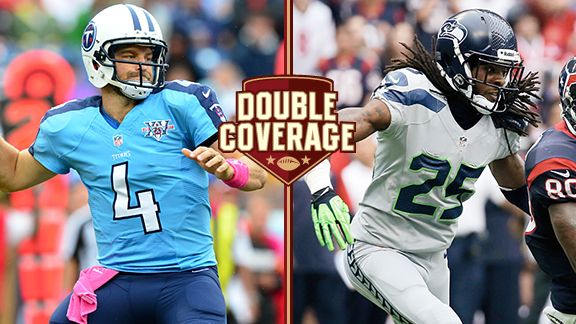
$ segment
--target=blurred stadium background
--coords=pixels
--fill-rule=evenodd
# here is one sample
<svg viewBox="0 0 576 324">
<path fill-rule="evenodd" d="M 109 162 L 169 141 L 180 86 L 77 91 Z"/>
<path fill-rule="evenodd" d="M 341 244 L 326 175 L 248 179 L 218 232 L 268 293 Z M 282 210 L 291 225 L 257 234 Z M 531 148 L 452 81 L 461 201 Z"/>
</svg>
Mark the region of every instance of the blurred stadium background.
<svg viewBox="0 0 576 324">
<path fill-rule="evenodd" d="M 507 19 L 515 30 L 519 49 L 527 70 L 540 72 L 542 101 L 537 106 L 544 122 L 537 128 L 532 128 L 522 144 L 524 153 L 543 131 L 560 120 L 557 84 L 560 70 L 567 60 L 576 54 L 576 1 L 568 0 L 293 0 L 293 66 L 295 74 L 321 75 L 333 79 L 339 95 L 338 108 L 362 106 L 382 78 L 381 69 L 393 59 L 401 56 L 401 41 L 411 48 L 416 34 L 427 48 L 431 48 L 432 38 L 439 29 L 443 21 L 455 13 L 465 9 L 480 8 L 492 10 Z M 523 231 L 528 218 L 505 203 L 489 174 L 477 184 L 477 200 L 465 203 L 458 234 L 449 252 L 449 265 L 452 273 L 451 303 L 465 323 L 538 323 L 541 311 L 547 300 L 549 282 L 534 262 L 523 241 Z M 319 246 L 314 236 L 308 208 L 298 208 L 308 203 L 310 194 L 300 180 L 294 187 L 294 202 L 293 291 L 294 323 L 386 323 L 386 315 L 347 287 L 339 275 L 334 259 L 342 256 L 329 253 Z M 331 159 L 334 182 L 337 190 L 354 212 L 370 179 L 375 143 L 374 138 L 357 145 L 357 154 L 334 154 Z"/>
<path fill-rule="evenodd" d="M 8 195 L 0 194 L 0 323 L 46 324 L 52 311 L 73 285 L 79 270 L 96 262 L 95 242 L 89 213 L 86 208 L 87 194 L 77 175 L 60 176 L 34 189 Z M 95 0 L 0 0 L 0 125 L 6 139 L 20 149 L 27 148 L 34 140 L 41 117 L 50 107 L 74 99 L 98 94 L 86 78 L 80 54 L 81 35 L 90 18 L 102 9 L 119 1 Z M 229 120 L 233 120 L 235 112 L 235 91 L 240 91 L 243 78 L 274 74 L 277 51 L 284 36 L 284 0 L 143 0 L 123 2 L 141 6 L 150 11 L 160 23 L 169 48 L 169 65 L 168 80 L 184 79 L 208 84 L 214 88 Z M 213 215 L 213 229 L 221 282 L 227 299 L 231 323 L 282 323 L 284 316 L 284 248 L 283 185 L 271 177 L 265 190 L 249 194 L 232 190 L 219 181 L 212 181 L 210 186 Z"/>
</svg>

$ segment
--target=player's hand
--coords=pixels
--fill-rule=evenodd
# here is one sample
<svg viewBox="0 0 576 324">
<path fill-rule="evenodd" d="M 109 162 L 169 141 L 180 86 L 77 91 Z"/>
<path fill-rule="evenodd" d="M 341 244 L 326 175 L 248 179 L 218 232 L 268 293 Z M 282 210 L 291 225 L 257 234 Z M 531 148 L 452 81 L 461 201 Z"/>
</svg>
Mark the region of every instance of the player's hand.
<svg viewBox="0 0 576 324">
<path fill-rule="evenodd" d="M 232 167 L 228 163 L 224 157 L 217 151 L 212 148 L 208 147 L 201 146 L 192 151 L 185 148 L 182 149 L 182 153 L 189 158 L 195 161 L 205 170 L 210 173 L 214 175 L 219 179 L 224 180 L 228 180 L 233 177 L 234 171 Z"/>
<path fill-rule="evenodd" d="M 500 113 L 495 113 L 493 116 L 494 123 L 496 127 L 500 127 L 512 130 L 525 131 L 528 125 L 528 121 L 521 116 L 511 112 L 509 109 L 505 111 Z"/>
<path fill-rule="evenodd" d="M 350 214 L 347 206 L 341 198 L 336 194 L 332 188 L 327 187 L 312 194 L 312 207 L 311 211 L 316 235 L 318 240 L 322 246 L 326 246 L 330 252 L 334 250 L 332 238 L 333 236 L 341 250 L 345 249 L 347 245 L 353 243 L 353 238 L 350 232 Z"/>
</svg>

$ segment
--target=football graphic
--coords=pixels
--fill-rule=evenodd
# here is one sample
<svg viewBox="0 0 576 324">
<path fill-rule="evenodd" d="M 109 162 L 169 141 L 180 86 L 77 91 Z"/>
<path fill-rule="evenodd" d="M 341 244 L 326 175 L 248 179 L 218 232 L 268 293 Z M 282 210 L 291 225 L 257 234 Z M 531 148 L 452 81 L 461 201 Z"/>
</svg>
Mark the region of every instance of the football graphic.
<svg viewBox="0 0 576 324">
<path fill-rule="evenodd" d="M 301 163 L 300 162 L 299 160 L 293 157 L 289 156 L 284 156 L 277 161 L 277 166 L 281 168 L 282 170 L 286 171 L 290 171 L 294 170 L 299 167 Z"/>
</svg>

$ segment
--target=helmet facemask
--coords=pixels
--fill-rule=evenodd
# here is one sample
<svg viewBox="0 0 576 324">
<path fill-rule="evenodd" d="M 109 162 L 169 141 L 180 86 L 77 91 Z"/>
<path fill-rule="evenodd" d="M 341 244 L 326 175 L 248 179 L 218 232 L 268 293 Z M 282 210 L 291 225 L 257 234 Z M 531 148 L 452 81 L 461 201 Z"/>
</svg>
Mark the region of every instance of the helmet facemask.
<svg viewBox="0 0 576 324">
<path fill-rule="evenodd" d="M 465 68 L 467 76 L 463 77 L 467 85 L 466 90 L 459 86 L 459 90 L 467 96 L 473 106 L 482 114 L 487 114 L 504 112 L 507 108 L 504 104 L 505 98 L 516 95 L 519 91 L 518 85 L 523 75 L 524 67 L 518 53 L 510 50 L 499 50 L 499 56 L 501 52 L 508 54 L 501 55 L 510 59 L 496 58 L 478 53 L 474 53 L 467 59 Z M 491 83 L 490 80 L 491 73 L 503 73 L 502 81 L 497 83 Z M 479 87 L 484 88 L 484 94 L 479 93 Z M 486 98 L 487 93 L 491 98 Z"/>
<path fill-rule="evenodd" d="M 138 100 L 143 99 L 149 95 L 152 90 L 163 86 L 165 79 L 165 73 L 168 66 L 165 62 L 166 58 L 167 50 L 166 44 L 162 41 L 156 40 L 148 40 L 144 41 L 135 39 L 118 39 L 105 42 L 102 46 L 100 51 L 94 54 L 98 60 L 97 63 L 103 66 L 111 68 L 113 72 L 109 83 L 119 88 L 127 97 Z M 152 47 L 152 59 L 148 62 L 141 62 L 128 60 L 124 60 L 115 58 L 115 53 L 122 48 L 129 46 Z M 118 75 L 116 67 L 116 63 L 139 65 L 139 74 L 138 79 L 123 80 Z M 151 73 L 148 80 L 145 76 L 146 67 L 151 67 Z"/>
<path fill-rule="evenodd" d="M 572 134 L 576 135 L 576 102 L 572 101 L 570 105 L 566 106 L 562 105 L 561 110 L 562 108 L 562 116 L 565 120 Z"/>
</svg>

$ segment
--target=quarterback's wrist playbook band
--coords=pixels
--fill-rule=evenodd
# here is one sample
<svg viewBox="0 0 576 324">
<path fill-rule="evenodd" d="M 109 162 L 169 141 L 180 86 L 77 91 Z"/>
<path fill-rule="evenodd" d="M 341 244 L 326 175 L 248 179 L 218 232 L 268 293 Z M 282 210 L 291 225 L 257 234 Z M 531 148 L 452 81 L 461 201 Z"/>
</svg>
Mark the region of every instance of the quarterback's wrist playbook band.
<svg viewBox="0 0 576 324">
<path fill-rule="evenodd" d="M 245 186 L 248 181 L 249 177 L 249 169 L 247 165 L 243 162 L 236 159 L 227 159 L 228 164 L 231 166 L 234 171 L 232 178 L 223 182 L 231 187 L 236 188 L 241 188 Z"/>
</svg>

